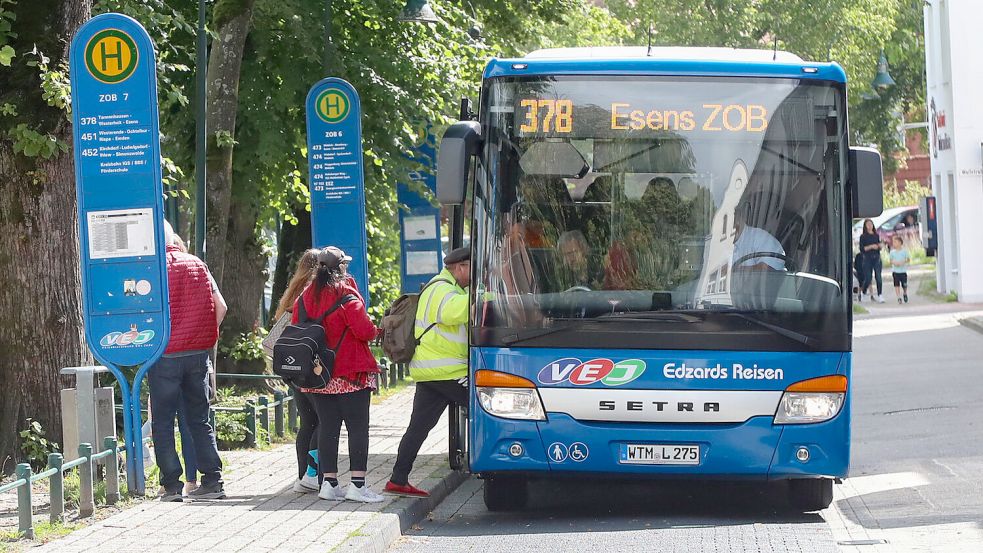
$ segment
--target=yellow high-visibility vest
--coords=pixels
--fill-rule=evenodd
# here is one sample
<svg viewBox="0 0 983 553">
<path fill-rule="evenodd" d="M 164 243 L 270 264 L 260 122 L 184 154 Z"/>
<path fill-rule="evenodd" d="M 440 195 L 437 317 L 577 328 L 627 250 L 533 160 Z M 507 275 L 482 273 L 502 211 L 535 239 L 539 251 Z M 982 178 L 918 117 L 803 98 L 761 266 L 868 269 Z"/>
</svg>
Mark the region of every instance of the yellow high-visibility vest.
<svg viewBox="0 0 983 553">
<path fill-rule="evenodd" d="M 409 366 L 410 374 L 415 381 L 456 380 L 467 376 L 468 337 L 467 330 L 469 305 L 468 292 L 459 286 L 450 271 L 445 269 L 430 281 L 431 282 L 419 299 L 415 324 L 415 335 L 421 337 Z"/>
</svg>

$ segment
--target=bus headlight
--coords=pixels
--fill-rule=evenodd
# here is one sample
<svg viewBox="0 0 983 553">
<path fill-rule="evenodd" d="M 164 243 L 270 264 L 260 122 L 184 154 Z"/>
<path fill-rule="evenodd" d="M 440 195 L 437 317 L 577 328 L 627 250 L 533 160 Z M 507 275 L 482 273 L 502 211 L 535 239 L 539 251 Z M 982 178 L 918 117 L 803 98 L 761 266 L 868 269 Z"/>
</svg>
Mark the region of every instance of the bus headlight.
<svg viewBox="0 0 983 553">
<path fill-rule="evenodd" d="M 846 377 L 841 375 L 831 375 L 798 382 L 788 387 L 782 397 L 774 419 L 774 424 L 802 424 L 823 422 L 833 418 L 839 413 L 845 400 L 848 383 Z"/>
<path fill-rule="evenodd" d="M 833 418 L 839 411 L 843 403 L 845 394 L 839 393 L 802 393 L 786 392 L 783 396 L 775 417 L 775 424 L 798 424 L 822 422 Z"/>
<path fill-rule="evenodd" d="M 506 373 L 487 370 L 480 370 L 475 373 L 475 384 L 478 401 L 484 410 L 493 415 L 504 418 L 527 420 L 546 420 L 545 413 L 542 402 L 534 383 L 524 378 Z"/>
</svg>

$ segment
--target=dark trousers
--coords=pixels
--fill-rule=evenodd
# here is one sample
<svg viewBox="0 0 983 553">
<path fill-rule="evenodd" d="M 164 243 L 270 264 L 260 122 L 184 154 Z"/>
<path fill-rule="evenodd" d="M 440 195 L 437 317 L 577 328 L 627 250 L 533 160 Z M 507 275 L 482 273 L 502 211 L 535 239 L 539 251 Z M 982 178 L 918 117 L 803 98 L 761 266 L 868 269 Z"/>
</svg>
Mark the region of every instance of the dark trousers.
<svg viewBox="0 0 983 553">
<path fill-rule="evenodd" d="M 293 395 L 300 421 L 300 425 L 296 437 L 296 452 L 298 463 L 298 479 L 302 478 L 307 471 L 307 466 L 318 467 L 309 452 L 317 448 L 317 432 L 319 421 L 314 405 L 309 397 L 295 387 Z"/>
<path fill-rule="evenodd" d="M 861 284 L 861 290 L 868 293 L 872 282 L 876 281 L 876 286 L 877 294 L 881 296 L 883 287 L 882 276 L 882 262 L 879 252 L 876 257 L 863 256 L 863 278 Z"/>
<path fill-rule="evenodd" d="M 207 352 L 182 357 L 162 358 L 147 372 L 151 396 L 152 428 L 157 464 L 160 471 L 160 484 L 169 491 L 181 491 L 182 466 L 175 449 L 174 423 L 178 410 L 183 409 L 194 449 L 198 472 L 202 474 L 201 483 L 204 487 L 222 483 L 221 475 L 222 463 L 218 453 L 214 431 L 209 424 L 209 371 L 210 363 Z"/>
<path fill-rule="evenodd" d="M 196 452 L 190 428 L 182 406 L 179 403 L 177 414 L 178 427 L 181 438 L 182 446 L 182 458 L 184 463 L 185 481 L 190 482 L 197 482 L 197 469 Z"/>
<path fill-rule="evenodd" d="M 435 427 L 445 409 L 452 403 L 463 406 L 468 405 L 468 388 L 456 380 L 419 382 L 416 387 L 412 411 L 407 429 L 399 444 L 397 459 L 394 466 L 391 481 L 398 485 L 406 485 L 415 460 L 430 431 Z"/>
<path fill-rule="evenodd" d="M 325 394 L 313 393 L 307 394 L 316 409 L 318 418 L 318 462 L 321 474 L 338 473 L 338 454 L 341 423 L 345 424 L 348 434 L 350 471 L 366 471 L 368 459 L 369 425 L 369 411 L 371 396 L 371 389 L 364 389 L 359 391 L 345 394 Z"/>
</svg>

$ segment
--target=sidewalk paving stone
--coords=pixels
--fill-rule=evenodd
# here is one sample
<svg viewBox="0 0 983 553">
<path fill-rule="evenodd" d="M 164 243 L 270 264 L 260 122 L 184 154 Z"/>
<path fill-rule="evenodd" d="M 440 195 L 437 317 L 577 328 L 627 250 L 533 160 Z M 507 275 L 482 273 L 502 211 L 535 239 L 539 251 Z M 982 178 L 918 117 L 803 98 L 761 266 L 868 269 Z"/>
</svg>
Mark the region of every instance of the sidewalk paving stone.
<svg viewBox="0 0 983 553">
<path fill-rule="evenodd" d="M 420 519 L 465 478 L 447 466 L 447 417 L 443 417 L 424 445 L 411 475 L 411 481 L 430 491 L 434 497 L 424 500 L 385 496 L 383 503 L 365 504 L 348 501 L 335 502 L 320 500 L 315 493 L 297 494 L 291 488 L 297 471 L 293 444 L 279 446 L 269 451 L 246 450 L 222 452 L 227 499 L 178 503 L 145 502 L 31 551 L 41 553 L 100 551 L 138 551 L 142 553 L 163 553 L 197 551 L 248 553 L 276 552 L 382 551 L 400 535 L 401 530 Z M 371 415 L 368 485 L 378 493 L 387 480 L 395 459 L 398 444 L 408 422 L 414 390 L 411 386 L 372 408 Z M 343 486 L 349 485 L 346 433 L 343 429 L 339 457 L 339 478 Z"/>
</svg>

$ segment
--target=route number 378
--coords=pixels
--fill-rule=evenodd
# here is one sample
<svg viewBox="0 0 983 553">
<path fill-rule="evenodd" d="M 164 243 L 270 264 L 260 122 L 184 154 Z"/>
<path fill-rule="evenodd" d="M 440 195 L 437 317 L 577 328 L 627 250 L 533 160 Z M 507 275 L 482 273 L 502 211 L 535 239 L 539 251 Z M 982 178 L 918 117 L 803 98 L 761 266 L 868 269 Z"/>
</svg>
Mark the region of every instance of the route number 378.
<svg viewBox="0 0 983 553">
<path fill-rule="evenodd" d="M 525 119 L 519 130 L 524 133 L 548 133 L 552 132 L 563 133 L 572 133 L 573 115 L 573 104 L 571 100 L 527 99 L 522 99 L 519 107 L 526 108 Z"/>
</svg>

